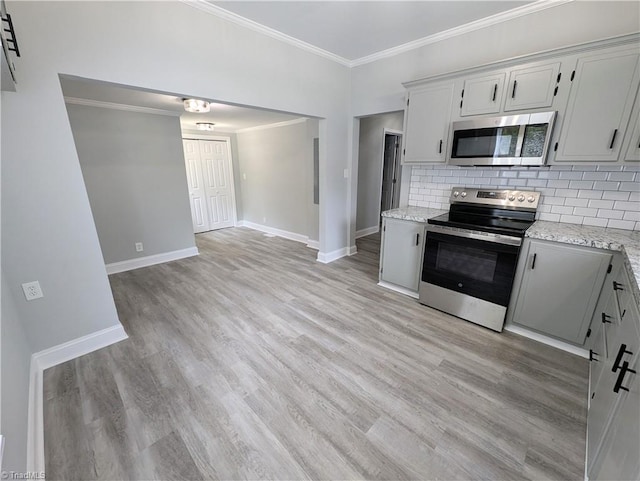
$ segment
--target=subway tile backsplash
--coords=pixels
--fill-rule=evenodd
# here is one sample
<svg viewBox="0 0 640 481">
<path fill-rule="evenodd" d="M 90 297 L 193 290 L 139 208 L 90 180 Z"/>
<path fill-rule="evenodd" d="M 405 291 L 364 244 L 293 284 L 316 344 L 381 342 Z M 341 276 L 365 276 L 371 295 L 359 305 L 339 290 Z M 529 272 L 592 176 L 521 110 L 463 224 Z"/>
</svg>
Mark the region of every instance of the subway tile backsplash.
<svg viewBox="0 0 640 481">
<path fill-rule="evenodd" d="M 444 209 L 448 209 L 451 188 L 457 186 L 481 188 L 532 190 L 540 192 L 542 196 L 538 209 L 537 218 L 544 220 L 634 230 L 640 230 L 640 165 L 555 166 L 533 167 L 464 167 L 441 165 L 412 166 L 408 205 Z"/>
</svg>

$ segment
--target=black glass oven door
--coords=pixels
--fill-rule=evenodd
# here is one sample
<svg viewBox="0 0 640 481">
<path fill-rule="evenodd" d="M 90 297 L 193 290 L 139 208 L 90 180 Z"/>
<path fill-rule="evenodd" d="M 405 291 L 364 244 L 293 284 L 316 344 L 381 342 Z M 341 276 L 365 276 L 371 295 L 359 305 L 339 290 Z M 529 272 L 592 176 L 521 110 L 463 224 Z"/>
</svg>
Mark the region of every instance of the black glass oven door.
<svg viewBox="0 0 640 481">
<path fill-rule="evenodd" d="M 506 307 L 509 302 L 518 256 L 519 246 L 508 245 L 432 232 L 427 232 L 422 274 L 422 281 Z"/>
</svg>

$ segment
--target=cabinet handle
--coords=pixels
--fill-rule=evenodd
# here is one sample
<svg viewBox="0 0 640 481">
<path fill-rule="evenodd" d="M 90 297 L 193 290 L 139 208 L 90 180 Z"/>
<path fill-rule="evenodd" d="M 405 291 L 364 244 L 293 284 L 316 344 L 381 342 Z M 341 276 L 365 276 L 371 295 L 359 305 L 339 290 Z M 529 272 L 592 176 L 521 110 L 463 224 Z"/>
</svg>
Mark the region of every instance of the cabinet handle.
<svg viewBox="0 0 640 481">
<path fill-rule="evenodd" d="M 495 84 L 494 85 L 493 93 L 492 97 L 492 101 L 495 102 L 496 100 L 496 98 L 498 85 L 497 83 Z"/>
<path fill-rule="evenodd" d="M 602 311 L 601 316 L 602 323 L 611 323 L 611 320 L 609 320 L 611 316 L 607 315 L 607 314 L 603 312 Z"/>
<path fill-rule="evenodd" d="M 618 129 L 615 129 L 613 133 L 609 147 L 609 149 L 613 149 L 614 143 L 617 135 Z"/>
<path fill-rule="evenodd" d="M 414 245 L 418 246 L 419 245 L 419 241 L 420 235 L 418 232 L 416 235 L 416 244 Z"/>
<path fill-rule="evenodd" d="M 516 94 L 517 82 L 517 80 L 514 80 L 514 82 L 512 92 L 512 99 L 514 99 Z"/>
<path fill-rule="evenodd" d="M 442 153 L 442 149 L 443 141 L 444 140 L 440 139 L 439 144 L 439 148 L 438 153 Z"/>
<path fill-rule="evenodd" d="M 621 389 L 628 392 L 630 390 L 622 385 L 626 373 L 629 372 L 636 374 L 636 370 L 629 369 L 629 364 L 626 360 L 622 366 L 614 387 L 613 390 L 614 393 L 618 393 Z"/>
<path fill-rule="evenodd" d="M 624 354 L 628 354 L 632 355 L 633 353 L 630 351 L 626 351 L 627 345 L 625 344 L 621 344 L 614 363 L 612 367 L 612 372 L 616 372 L 620 367 L 620 363 Z"/>
<path fill-rule="evenodd" d="M 589 359 L 591 361 L 599 362 L 599 360 L 594 356 L 598 356 L 599 354 L 595 352 L 591 349 L 590 348 L 589 354 L 590 352 Z"/>
<path fill-rule="evenodd" d="M 531 267 L 531 270 L 534 270 L 536 262 L 537 257 L 537 253 L 534 253 L 533 255 Z"/>
<path fill-rule="evenodd" d="M 623 284 L 619 283 L 615 281 L 613 281 L 613 290 L 616 291 L 620 290 L 624 290 Z"/>
</svg>

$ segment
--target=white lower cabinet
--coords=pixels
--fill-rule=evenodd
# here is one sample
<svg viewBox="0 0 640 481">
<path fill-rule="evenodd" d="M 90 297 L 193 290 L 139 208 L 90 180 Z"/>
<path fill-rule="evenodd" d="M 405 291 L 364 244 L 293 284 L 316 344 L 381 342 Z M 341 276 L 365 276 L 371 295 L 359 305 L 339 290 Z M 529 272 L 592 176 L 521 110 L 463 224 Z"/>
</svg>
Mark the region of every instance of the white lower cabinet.
<svg viewBox="0 0 640 481">
<path fill-rule="evenodd" d="M 382 243 L 381 248 L 380 282 L 391 284 L 409 292 L 417 294 L 420 277 L 424 247 L 425 229 L 424 223 L 385 217 L 383 223 Z"/>
<path fill-rule="evenodd" d="M 591 348 L 590 395 L 587 428 L 588 449 L 587 454 L 587 475 L 590 480 L 640 480 L 640 383 L 637 379 L 640 367 L 640 317 L 636 300 L 631 291 L 632 281 L 624 268 L 618 268 L 606 282 L 592 322 L 592 329 L 595 333 Z M 614 263 L 620 265 L 622 262 L 619 255 Z"/>
<path fill-rule="evenodd" d="M 534 239 L 525 239 L 514 284 L 517 290 L 514 294 L 515 303 L 508 316 L 509 321 L 574 344 L 583 345 L 612 255 L 606 251 Z"/>
</svg>

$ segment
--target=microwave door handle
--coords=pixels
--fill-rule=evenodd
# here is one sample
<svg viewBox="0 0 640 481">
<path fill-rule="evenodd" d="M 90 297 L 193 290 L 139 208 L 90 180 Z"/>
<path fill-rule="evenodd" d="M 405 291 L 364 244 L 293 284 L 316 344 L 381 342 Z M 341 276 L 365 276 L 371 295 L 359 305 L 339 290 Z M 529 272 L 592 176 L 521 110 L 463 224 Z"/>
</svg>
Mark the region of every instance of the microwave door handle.
<svg viewBox="0 0 640 481">
<path fill-rule="evenodd" d="M 516 145 L 515 154 L 515 158 L 520 158 L 522 150 L 525 132 L 526 128 L 526 124 L 522 123 L 519 127 L 518 137 Z"/>
</svg>

